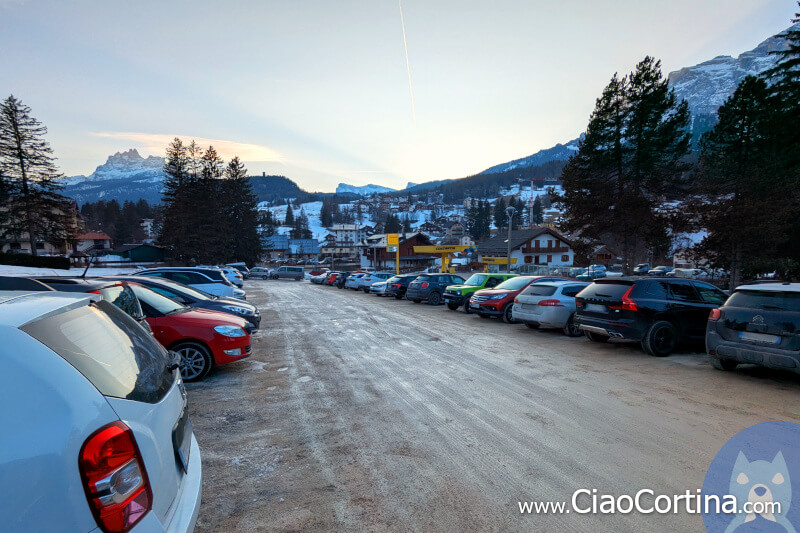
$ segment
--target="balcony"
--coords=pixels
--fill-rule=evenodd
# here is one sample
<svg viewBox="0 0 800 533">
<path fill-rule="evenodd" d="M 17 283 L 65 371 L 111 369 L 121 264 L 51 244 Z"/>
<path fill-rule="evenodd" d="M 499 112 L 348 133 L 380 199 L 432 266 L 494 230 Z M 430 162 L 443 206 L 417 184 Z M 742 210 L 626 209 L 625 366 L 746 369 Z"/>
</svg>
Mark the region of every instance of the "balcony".
<svg viewBox="0 0 800 533">
<path fill-rule="evenodd" d="M 544 246 L 544 247 L 537 245 L 532 247 L 529 246 L 521 248 L 521 252 L 524 254 L 550 254 L 567 253 L 571 250 L 569 247 L 561 244 L 554 246 L 550 247 Z"/>
</svg>

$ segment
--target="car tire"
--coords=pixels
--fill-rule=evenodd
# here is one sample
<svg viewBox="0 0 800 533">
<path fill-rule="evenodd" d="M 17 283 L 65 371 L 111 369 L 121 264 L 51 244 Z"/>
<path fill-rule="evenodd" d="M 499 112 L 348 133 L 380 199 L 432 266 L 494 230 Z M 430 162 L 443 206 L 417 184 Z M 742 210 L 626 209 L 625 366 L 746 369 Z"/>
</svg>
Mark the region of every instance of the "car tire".
<svg viewBox="0 0 800 533">
<path fill-rule="evenodd" d="M 448 309 L 452 311 L 456 311 L 457 310 L 459 306 L 456 304 L 452 303 L 448 303 L 447 305 Z"/>
<path fill-rule="evenodd" d="M 302 278 L 300 277 L 295 277 L 295 279 L 294 277 L 295 281 L 301 281 Z"/>
<path fill-rule="evenodd" d="M 569 337 L 577 337 L 581 336 L 581 331 L 576 324 L 574 320 L 575 315 L 573 313 L 568 319 L 563 329 L 564 334 Z"/>
<path fill-rule="evenodd" d="M 428 300 L 428 304 L 434 306 L 438 306 L 441 302 L 441 294 L 437 292 L 433 292 L 429 294 Z"/>
<path fill-rule="evenodd" d="M 508 303 L 503 309 L 502 315 L 502 319 L 504 323 L 508 324 L 512 324 L 516 323 L 513 317 L 513 303 Z"/>
<path fill-rule="evenodd" d="M 611 339 L 609 336 L 603 335 L 588 331 L 584 331 L 585 336 L 592 342 L 603 343 L 607 342 Z"/>
<path fill-rule="evenodd" d="M 642 345 L 643 349 L 647 354 L 658 357 L 663 357 L 667 356 L 675 350 L 679 339 L 678 331 L 672 323 L 663 320 L 653 323 L 642 340 Z"/>
<path fill-rule="evenodd" d="M 273 274 L 271 277 L 272 280 L 278 280 L 279 278 L 279 276 L 277 274 Z"/>
<path fill-rule="evenodd" d="M 190 382 L 202 380 L 211 370 L 213 366 L 213 360 L 207 347 L 201 344 L 193 342 L 184 342 L 174 345 L 171 349 L 181 355 L 180 371 L 184 381 Z"/>
<path fill-rule="evenodd" d="M 412 298 L 412 302 L 417 304 L 421 303 L 421 299 L 414 298 L 413 300 Z"/>
<path fill-rule="evenodd" d="M 365 294 L 369 294 L 370 292 L 370 291 L 369 287 L 366 287 L 362 289 Z"/>
<path fill-rule="evenodd" d="M 539 329 L 539 324 L 535 323 L 526 322 L 525 325 L 527 328 L 532 329 Z"/>
<path fill-rule="evenodd" d="M 403 297 L 403 295 L 399 294 L 397 294 L 394 296 L 396 300 L 401 300 Z"/>
<path fill-rule="evenodd" d="M 730 371 L 735 369 L 739 365 L 738 361 L 733 360 L 729 359 L 721 358 L 714 356 L 710 356 L 711 362 L 713 367 L 719 370 L 726 371 Z"/>
<path fill-rule="evenodd" d="M 465 301 L 463 305 L 463 309 L 464 313 L 469 314 L 473 313 L 472 312 L 470 309 L 470 307 L 471 297 Z"/>
</svg>

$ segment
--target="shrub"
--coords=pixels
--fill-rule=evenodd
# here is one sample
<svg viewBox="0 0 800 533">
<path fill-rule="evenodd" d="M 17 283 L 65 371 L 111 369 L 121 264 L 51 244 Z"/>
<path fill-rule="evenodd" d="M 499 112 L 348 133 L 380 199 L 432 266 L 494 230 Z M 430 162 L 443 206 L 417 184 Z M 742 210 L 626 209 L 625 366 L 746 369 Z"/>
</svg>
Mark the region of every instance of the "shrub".
<svg viewBox="0 0 800 533">
<path fill-rule="evenodd" d="M 35 256 L 28 254 L 16 254 L 0 253 L 0 264 L 18 266 L 58 269 L 67 270 L 70 268 L 70 261 L 68 257 L 54 256 Z"/>
</svg>

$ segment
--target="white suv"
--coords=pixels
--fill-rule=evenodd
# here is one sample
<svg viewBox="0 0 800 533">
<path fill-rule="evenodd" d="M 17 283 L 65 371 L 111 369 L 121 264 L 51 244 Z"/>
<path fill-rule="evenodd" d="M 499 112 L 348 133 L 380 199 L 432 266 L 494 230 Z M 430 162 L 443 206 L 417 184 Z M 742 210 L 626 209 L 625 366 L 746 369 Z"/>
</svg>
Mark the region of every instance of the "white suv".
<svg viewBox="0 0 800 533">
<path fill-rule="evenodd" d="M 54 531 L 131 531 L 135 532 L 192 531 L 197 520 L 202 480 L 200 452 L 188 418 L 186 396 L 175 359 L 140 326 L 115 306 L 95 295 L 53 292 L 0 292 L 0 392 L 2 439 L 0 447 L 0 514 L 3 532 Z"/>
</svg>

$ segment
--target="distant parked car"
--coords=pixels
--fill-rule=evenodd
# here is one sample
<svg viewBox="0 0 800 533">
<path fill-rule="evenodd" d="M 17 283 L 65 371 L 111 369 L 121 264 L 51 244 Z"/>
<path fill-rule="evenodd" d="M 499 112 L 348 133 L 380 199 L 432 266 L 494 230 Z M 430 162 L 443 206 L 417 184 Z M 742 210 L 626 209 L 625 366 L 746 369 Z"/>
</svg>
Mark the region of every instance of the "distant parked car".
<svg viewBox="0 0 800 533">
<path fill-rule="evenodd" d="M 354 290 L 359 290 L 359 282 L 361 278 L 368 274 L 365 271 L 360 273 L 354 273 L 349 276 L 345 283 L 345 287 Z"/>
<path fill-rule="evenodd" d="M 666 276 L 670 272 L 674 270 L 674 268 L 670 266 L 658 266 L 653 269 L 649 270 L 647 274 L 650 276 Z"/>
<path fill-rule="evenodd" d="M 403 298 L 406 294 L 406 292 L 410 283 L 420 275 L 418 274 L 401 274 L 388 279 L 387 282 L 386 296 L 393 296 L 398 300 Z"/>
<path fill-rule="evenodd" d="M 508 324 L 516 322 L 513 312 L 514 300 L 519 294 L 531 284 L 565 279 L 566 278 L 543 276 L 519 276 L 507 279 L 495 287 L 478 290 L 472 295 L 469 306 L 471 311 L 483 318 L 498 317 Z"/>
<path fill-rule="evenodd" d="M 409 283 L 406 293 L 406 298 L 415 303 L 419 303 L 426 300 L 429 305 L 438 305 L 444 301 L 444 294 L 448 287 L 452 285 L 459 285 L 464 283 L 464 279 L 458 275 L 440 273 L 436 274 L 429 273 L 420 275 Z"/>
<path fill-rule="evenodd" d="M 171 280 L 217 296 L 244 299 L 246 295 L 245 291 L 234 286 L 222 270 L 214 268 L 174 267 L 162 267 L 151 269 L 147 269 L 136 272 L 135 275 L 153 276 Z"/>
<path fill-rule="evenodd" d="M 305 272 L 302 266 L 282 266 L 271 270 L 269 273 L 270 279 L 276 280 L 283 279 L 292 279 L 297 281 L 304 280 Z"/>
<path fill-rule="evenodd" d="M 463 305 L 464 312 L 471 313 L 470 302 L 472 295 L 479 290 L 493 288 L 510 278 L 516 277 L 516 274 L 495 274 L 483 273 L 481 274 L 473 274 L 468 280 L 464 281 L 456 282 L 447 286 L 443 295 L 444 302 L 450 310 L 454 311 Z"/>
<path fill-rule="evenodd" d="M 704 339 L 709 313 L 725 301 L 728 295 L 716 287 L 703 281 L 662 277 L 664 278 L 609 278 L 596 281 L 577 294 L 575 321 L 588 338 L 595 342 L 605 342 L 612 338 L 632 340 L 641 342 L 643 350 L 650 355 L 665 356 L 673 352 L 682 339 Z"/>
<path fill-rule="evenodd" d="M 394 275 L 388 272 L 372 272 L 365 275 L 357 279 L 357 290 L 361 290 L 366 293 L 369 293 L 371 285 L 376 282 L 383 281 L 388 279 Z"/>
<path fill-rule="evenodd" d="M 528 286 L 514 299 L 513 316 L 516 321 L 522 322 L 530 328 L 537 328 L 541 327 L 562 329 L 566 335 L 575 337 L 583 334 L 574 320 L 576 310 L 575 297 L 579 292 L 589 285 L 588 282 L 567 281 L 538 282 Z"/>
<path fill-rule="evenodd" d="M 647 275 L 652 268 L 649 263 L 642 263 L 636 265 L 631 272 L 635 275 Z"/>
<path fill-rule="evenodd" d="M 721 370 L 733 370 L 738 364 L 755 364 L 773 368 L 786 369 L 800 374 L 800 283 L 765 283 L 738 286 L 720 308 L 712 310 L 708 320 L 706 332 L 706 347 L 714 367 Z"/>
<path fill-rule="evenodd" d="M 187 307 L 142 285 L 130 284 L 139 301 L 156 339 L 167 349 L 177 352 L 181 357 L 180 367 L 183 378 L 188 381 L 202 380 L 215 366 L 230 363 L 248 357 L 251 352 L 251 338 L 248 332 L 248 322 L 230 314 L 207 310 Z"/>
<path fill-rule="evenodd" d="M 607 269 L 602 265 L 590 265 L 585 271 L 575 276 L 575 279 L 582 281 L 592 281 L 596 279 L 605 278 L 607 277 Z"/>
<path fill-rule="evenodd" d="M 693 279 L 700 279 L 703 273 L 702 269 L 690 268 L 676 268 L 664 274 L 668 277 L 673 277 Z"/>
<path fill-rule="evenodd" d="M 310 282 L 313 284 L 323 285 L 324 283 L 327 278 L 327 272 L 324 272 L 324 273 L 313 275 L 309 278 Z"/>
<path fill-rule="evenodd" d="M 201 265 L 197 268 L 217 268 L 223 271 L 227 279 L 233 284 L 237 287 L 241 289 L 243 286 L 243 275 L 236 269 L 232 267 L 226 266 L 205 266 Z"/>
<path fill-rule="evenodd" d="M 249 273 L 249 277 L 253 279 L 268 279 L 269 275 L 270 269 L 263 267 L 253 267 Z"/>
<path fill-rule="evenodd" d="M 327 268 L 317 268 L 310 270 L 309 273 L 312 276 L 316 276 L 327 272 L 330 270 Z"/>
<path fill-rule="evenodd" d="M 4 406 L 0 413 L 3 435 L 0 450 L 0 514 L 3 531 L 192 531 L 197 520 L 202 482 L 201 454 L 189 420 L 186 394 L 177 369 L 177 359 L 118 308 L 93 294 L 68 294 L 46 291 L 29 293 L 0 293 L 0 400 Z"/>
<path fill-rule="evenodd" d="M 229 263 L 224 266 L 226 266 L 234 268 L 240 272 L 245 280 L 249 278 L 249 269 L 246 264 L 247 263 L 241 262 L 234 263 Z"/>
<path fill-rule="evenodd" d="M 369 289 L 370 294 L 373 294 L 377 296 L 387 296 L 387 289 L 388 279 L 384 281 L 380 281 L 373 283 L 370 287 L 370 291 Z"/>
<path fill-rule="evenodd" d="M 337 289 L 343 289 L 347 280 L 351 274 L 350 272 L 340 272 L 333 284 Z"/>
<path fill-rule="evenodd" d="M 247 321 L 252 327 L 248 328 L 249 334 L 259 328 L 261 320 L 260 312 L 256 306 L 238 299 L 217 297 L 178 283 L 169 280 L 145 276 L 108 276 L 98 279 L 104 279 L 136 283 L 144 286 L 183 305 L 199 309 L 206 309 L 234 315 Z"/>
</svg>

